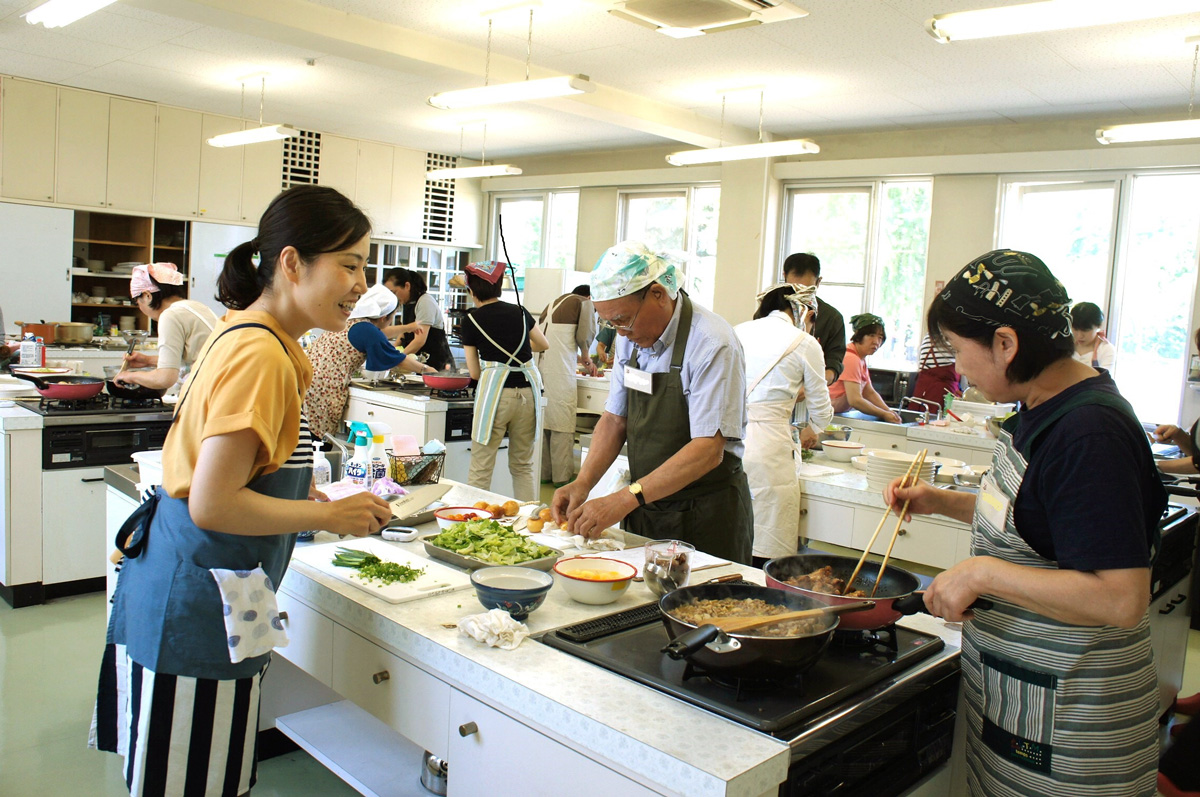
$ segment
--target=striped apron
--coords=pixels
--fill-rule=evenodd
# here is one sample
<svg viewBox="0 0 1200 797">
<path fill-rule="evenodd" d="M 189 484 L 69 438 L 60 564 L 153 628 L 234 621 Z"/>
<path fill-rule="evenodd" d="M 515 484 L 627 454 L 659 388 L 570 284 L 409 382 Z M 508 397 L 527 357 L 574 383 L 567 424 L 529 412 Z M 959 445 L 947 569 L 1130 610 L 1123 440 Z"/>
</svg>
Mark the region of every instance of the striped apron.
<svg viewBox="0 0 1200 797">
<path fill-rule="evenodd" d="M 475 392 L 472 439 L 483 445 L 489 444 L 501 393 L 509 374 L 513 372 L 523 373 L 533 391 L 536 421 L 536 428 L 541 428 L 542 418 L 541 396 L 544 390 L 541 374 L 532 361 L 522 363 L 513 352 L 507 350 L 496 342 L 472 315 L 468 317 L 484 337 L 498 350 L 507 356 L 508 363 L 481 361 L 481 372 Z M 518 353 L 524 344 L 525 329 L 521 342 L 513 349 Z"/>
<path fill-rule="evenodd" d="M 962 665 L 966 703 L 968 784 L 972 795 L 1062 797 L 1154 797 L 1158 755 L 1156 677 L 1147 615 L 1131 630 L 1111 626 L 1083 627 L 1057 621 L 995 598 L 993 610 L 976 610 L 974 619 L 963 624 Z M 1058 566 L 1035 552 L 1016 531 L 1012 508 L 1028 466 L 1027 455 L 1013 445 L 1014 418 L 1002 428 L 991 471 L 981 489 L 973 524 L 972 554 L 990 556 L 1027 567 L 1052 569 Z M 1113 404 L 1109 395 L 1087 392 L 1071 405 L 1087 402 Z M 1030 436 L 1030 440 L 1067 412 L 1067 408 Z M 986 508 L 1006 506 L 1001 524 L 994 521 L 1000 514 Z"/>
</svg>

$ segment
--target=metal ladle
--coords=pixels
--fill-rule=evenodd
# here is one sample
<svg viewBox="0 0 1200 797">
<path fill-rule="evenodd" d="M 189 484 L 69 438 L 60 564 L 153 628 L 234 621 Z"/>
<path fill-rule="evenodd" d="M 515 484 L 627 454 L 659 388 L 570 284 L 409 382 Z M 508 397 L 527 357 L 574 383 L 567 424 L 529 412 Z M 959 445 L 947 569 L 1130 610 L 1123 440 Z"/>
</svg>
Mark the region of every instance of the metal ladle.
<svg viewBox="0 0 1200 797">
<path fill-rule="evenodd" d="M 664 594 L 675 590 L 682 586 L 675 581 L 670 574 L 670 568 L 666 568 L 653 561 L 648 559 L 645 563 L 645 571 L 653 575 L 656 579 L 659 585 L 664 588 Z"/>
</svg>

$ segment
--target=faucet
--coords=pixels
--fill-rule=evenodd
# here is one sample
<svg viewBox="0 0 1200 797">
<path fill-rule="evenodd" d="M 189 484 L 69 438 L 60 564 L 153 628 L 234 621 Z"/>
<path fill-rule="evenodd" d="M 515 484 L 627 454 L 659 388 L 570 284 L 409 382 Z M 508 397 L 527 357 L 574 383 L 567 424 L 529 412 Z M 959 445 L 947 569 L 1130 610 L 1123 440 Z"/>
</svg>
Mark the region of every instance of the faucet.
<svg viewBox="0 0 1200 797">
<path fill-rule="evenodd" d="M 931 407 L 935 415 L 934 420 L 940 420 L 942 407 L 935 402 L 915 397 L 906 397 L 902 400 L 911 404 L 921 405 L 924 409 L 922 423 L 926 425 L 929 421 Z"/>
</svg>

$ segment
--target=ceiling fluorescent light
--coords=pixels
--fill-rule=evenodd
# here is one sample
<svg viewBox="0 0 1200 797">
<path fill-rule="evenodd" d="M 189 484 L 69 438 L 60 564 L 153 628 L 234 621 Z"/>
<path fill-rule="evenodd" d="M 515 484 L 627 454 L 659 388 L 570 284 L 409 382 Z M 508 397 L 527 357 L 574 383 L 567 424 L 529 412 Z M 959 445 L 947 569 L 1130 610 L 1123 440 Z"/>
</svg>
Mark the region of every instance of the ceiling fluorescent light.
<svg viewBox="0 0 1200 797">
<path fill-rule="evenodd" d="M 943 43 L 962 40 L 1051 31 L 1128 22 L 1197 12 L 1198 8 L 1194 0 L 1072 0 L 1044 0 L 1038 2 L 937 15 L 926 22 L 926 31 Z"/>
<path fill-rule="evenodd" d="M 299 130 L 287 125 L 271 125 L 223 134 L 206 140 L 208 144 L 215 147 L 232 147 L 283 139 L 298 136 Z"/>
<path fill-rule="evenodd" d="M 681 151 L 670 154 L 665 158 L 670 164 L 679 166 L 714 163 L 738 160 L 805 154 L 814 154 L 820 151 L 819 146 L 809 139 L 795 139 L 744 145 Z"/>
<path fill-rule="evenodd" d="M 664 27 L 655 28 L 657 32 L 672 38 L 679 39 L 703 36 L 706 32 L 694 28 L 680 27 Z"/>
<path fill-rule="evenodd" d="M 428 98 L 428 105 L 442 109 L 453 109 L 542 99 L 595 92 L 595 85 L 584 75 L 573 75 L 492 85 L 475 88 L 439 93 Z"/>
<path fill-rule="evenodd" d="M 1118 125 L 1096 130 L 1096 138 L 1102 144 L 1161 141 L 1181 139 L 1193 139 L 1200 138 L 1200 119 L 1186 119 L 1172 121 Z"/>
<path fill-rule="evenodd" d="M 26 20 L 30 24 L 42 24 L 47 28 L 62 27 L 113 3 L 116 0 L 50 0 L 24 15 Z"/>
<path fill-rule="evenodd" d="M 490 165 L 471 167 L 460 167 L 432 170 L 427 172 L 426 177 L 427 181 L 480 177 L 485 177 L 511 175 L 518 175 L 522 173 L 522 169 L 508 164 L 495 164 Z"/>
</svg>

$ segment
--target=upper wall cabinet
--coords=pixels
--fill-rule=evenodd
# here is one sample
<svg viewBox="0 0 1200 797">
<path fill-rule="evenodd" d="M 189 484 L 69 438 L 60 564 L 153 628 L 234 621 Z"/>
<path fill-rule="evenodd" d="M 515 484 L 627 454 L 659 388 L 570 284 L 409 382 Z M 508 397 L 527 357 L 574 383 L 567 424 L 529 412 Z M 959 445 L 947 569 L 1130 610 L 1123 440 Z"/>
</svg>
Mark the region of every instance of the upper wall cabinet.
<svg viewBox="0 0 1200 797">
<path fill-rule="evenodd" d="M 426 153 L 394 146 L 393 151 L 390 207 L 386 222 L 380 222 L 387 229 L 384 234 L 407 240 L 421 240 L 422 234 L 425 193 Z"/>
<path fill-rule="evenodd" d="M 3 103 L 0 125 L 0 195 L 11 198 L 44 201 L 54 201 L 55 151 L 55 135 L 57 112 L 57 91 L 55 86 L 5 77 L 0 85 Z"/>
<path fill-rule="evenodd" d="M 241 212 L 242 221 L 256 225 L 272 199 L 282 190 L 283 141 L 278 140 L 249 145 L 244 148 L 242 181 Z M 256 122 L 247 122 L 245 126 L 249 128 L 258 126 Z"/>
<path fill-rule="evenodd" d="M 202 113 L 161 106 L 158 109 L 158 124 L 155 154 L 154 195 L 153 207 L 156 214 L 183 216 L 196 216 L 198 211 L 202 133 Z"/>
<path fill-rule="evenodd" d="M 59 203 L 103 208 L 107 206 L 107 184 L 110 123 L 110 104 L 108 95 L 62 88 L 58 94 L 58 115 L 56 199 Z"/>
<path fill-rule="evenodd" d="M 356 197 L 358 151 L 359 141 L 334 135 L 323 134 L 321 138 L 321 146 L 318 184 L 333 187 L 351 199 Z"/>
<path fill-rule="evenodd" d="M 214 147 L 207 144 L 207 140 L 215 136 L 243 130 L 243 121 L 228 117 L 205 114 L 202 121 L 200 156 L 198 216 L 210 219 L 241 221 L 239 188 L 242 183 L 243 157 L 246 146 Z"/>
<path fill-rule="evenodd" d="M 155 161 L 147 155 L 155 149 L 157 109 L 156 104 L 112 97 L 109 104 L 109 121 L 107 163 L 107 207 L 116 209 L 147 213 L 153 210 Z"/>
<path fill-rule="evenodd" d="M 356 190 L 353 199 L 372 221 L 373 230 L 378 234 L 387 234 L 385 227 L 389 226 L 389 217 L 392 187 L 393 146 L 363 141 L 358 143 L 358 153 L 356 173 Z"/>
</svg>

